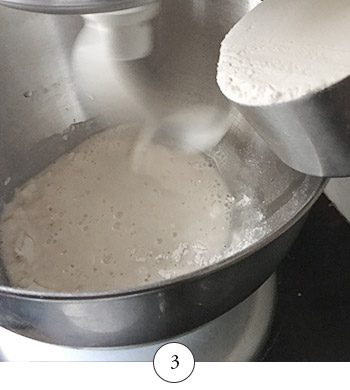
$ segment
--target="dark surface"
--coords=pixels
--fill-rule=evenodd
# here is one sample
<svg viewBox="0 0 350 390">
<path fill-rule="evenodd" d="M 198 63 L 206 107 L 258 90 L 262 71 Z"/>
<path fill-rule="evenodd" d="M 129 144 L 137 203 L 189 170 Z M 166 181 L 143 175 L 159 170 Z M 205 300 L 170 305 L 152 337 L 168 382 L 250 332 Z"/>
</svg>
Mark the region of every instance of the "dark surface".
<svg viewBox="0 0 350 390">
<path fill-rule="evenodd" d="M 278 302 L 271 334 L 261 360 L 278 362 L 329 361 L 333 362 L 350 361 L 350 225 L 337 211 L 326 197 L 322 196 L 311 211 L 308 219 L 299 238 L 281 265 L 278 272 Z"/>
</svg>

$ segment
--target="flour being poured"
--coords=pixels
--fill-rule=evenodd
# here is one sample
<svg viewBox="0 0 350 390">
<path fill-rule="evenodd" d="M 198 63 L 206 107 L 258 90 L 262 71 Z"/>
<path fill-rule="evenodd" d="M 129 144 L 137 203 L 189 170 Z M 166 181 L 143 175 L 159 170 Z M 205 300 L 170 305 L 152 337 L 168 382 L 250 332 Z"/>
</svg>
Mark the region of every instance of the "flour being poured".
<svg viewBox="0 0 350 390">
<path fill-rule="evenodd" d="M 266 0 L 241 19 L 232 29 L 222 42 L 217 77 L 218 84 L 223 93 L 232 101 L 245 105 L 257 105 L 261 106 L 290 101 L 321 90 L 349 76 L 350 72 L 350 46 L 348 40 L 350 32 L 350 1 L 343 0 Z"/>
</svg>

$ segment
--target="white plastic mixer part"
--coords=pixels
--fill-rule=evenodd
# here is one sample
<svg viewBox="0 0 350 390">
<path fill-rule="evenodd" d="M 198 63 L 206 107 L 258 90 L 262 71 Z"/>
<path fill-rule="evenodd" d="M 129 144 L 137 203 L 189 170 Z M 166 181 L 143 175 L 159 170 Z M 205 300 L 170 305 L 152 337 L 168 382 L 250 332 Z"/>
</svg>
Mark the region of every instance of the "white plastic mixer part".
<svg viewBox="0 0 350 390">
<path fill-rule="evenodd" d="M 85 22 L 85 26 L 91 27 L 99 31 L 111 49 L 115 60 L 124 61 L 134 60 L 148 56 L 151 52 L 153 47 L 153 29 L 151 25 L 151 20 L 160 12 L 160 1 L 154 3 L 134 8 L 117 11 L 110 13 L 89 14 L 83 16 Z"/>
<path fill-rule="evenodd" d="M 177 147 L 189 153 L 201 151 L 206 152 L 218 144 L 227 131 L 230 124 L 227 120 L 228 106 L 218 108 L 211 104 L 195 104 L 184 107 L 180 105 L 174 94 L 163 94 L 166 89 L 148 66 L 148 62 L 145 58 L 151 54 L 154 42 L 152 21 L 161 11 L 161 1 L 135 8 L 109 13 L 84 15 L 84 26 L 77 38 L 73 49 L 72 60 L 75 79 L 81 91 L 92 100 L 93 111 L 92 116 L 101 118 L 111 126 L 121 124 L 121 111 L 123 116 L 122 121 L 127 122 L 142 121 L 145 129 L 140 140 L 142 149 L 157 135 L 161 135 L 165 139 L 170 140 Z"/>
<path fill-rule="evenodd" d="M 119 116 L 117 122 L 143 119 L 148 115 L 149 107 L 145 107 L 145 102 L 153 99 L 150 93 L 157 88 L 142 60 L 151 53 L 153 46 L 153 28 L 151 24 L 152 19 L 159 13 L 161 3 L 157 2 L 149 5 L 112 13 L 84 15 L 84 25 L 75 42 L 72 53 L 72 66 L 76 83 L 83 97 L 88 97 L 93 103 L 92 116 L 101 117 L 108 122 L 114 122 L 115 116 Z M 124 114 L 120 120 L 120 112 Z"/>
</svg>

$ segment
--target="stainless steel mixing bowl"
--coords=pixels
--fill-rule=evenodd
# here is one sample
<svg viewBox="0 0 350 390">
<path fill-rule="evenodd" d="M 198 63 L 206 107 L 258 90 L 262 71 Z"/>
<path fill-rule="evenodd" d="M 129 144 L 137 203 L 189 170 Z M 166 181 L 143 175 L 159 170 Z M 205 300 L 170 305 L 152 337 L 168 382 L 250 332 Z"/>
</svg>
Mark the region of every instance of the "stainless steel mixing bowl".
<svg viewBox="0 0 350 390">
<path fill-rule="evenodd" d="M 8 283 L 5 270 L 0 267 L 2 278 L 0 289 L 0 326 L 29 337 L 51 343 L 81 347 L 106 347 L 142 344 L 165 339 L 187 332 L 221 315 L 253 293 L 275 270 L 299 232 L 307 212 L 321 193 L 325 183 L 322 179 L 306 176 L 291 169 L 278 160 L 240 114 L 232 108 L 231 114 L 232 128 L 215 150 L 219 166 L 232 192 L 244 191 L 238 184 L 244 181 L 245 188 L 253 188 L 266 216 L 270 232 L 266 237 L 234 257 L 185 276 L 143 287 L 102 293 L 41 293 L 12 288 Z M 4 8 L 0 8 L 0 101 L 0 134 L 0 192 L 3 202 L 11 198 L 14 188 L 37 173 L 62 153 L 80 143 L 90 135 L 103 129 L 106 125 L 91 118 L 94 102 L 77 94 L 72 76 L 70 62 L 71 49 L 82 24 L 80 16 L 56 16 L 33 14 Z M 216 68 L 221 40 L 234 23 L 259 1 L 219 0 L 169 0 L 164 2 L 162 12 L 156 23 L 156 43 L 154 52 L 147 63 L 164 87 L 163 93 L 186 105 L 192 103 L 225 104 L 216 84 Z"/>
</svg>

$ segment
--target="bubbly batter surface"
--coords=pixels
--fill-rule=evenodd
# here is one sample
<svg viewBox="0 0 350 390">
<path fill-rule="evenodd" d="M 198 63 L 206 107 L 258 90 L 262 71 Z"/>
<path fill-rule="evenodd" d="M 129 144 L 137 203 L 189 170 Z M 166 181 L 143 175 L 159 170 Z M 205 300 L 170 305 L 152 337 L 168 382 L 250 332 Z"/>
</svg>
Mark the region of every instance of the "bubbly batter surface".
<svg viewBox="0 0 350 390">
<path fill-rule="evenodd" d="M 135 139 L 130 131 L 123 131 L 116 129 L 97 134 L 57 160 L 44 171 L 17 190 L 12 201 L 4 207 L 0 228 L 2 241 L 1 254 L 10 280 L 13 286 L 29 289 L 67 292 L 82 291 L 101 291 L 142 285 L 187 273 L 217 261 L 230 240 L 230 224 L 233 199 L 212 160 L 201 154 L 187 155 L 158 144 L 150 144 L 137 159 L 137 167 L 133 158 Z"/>
</svg>

